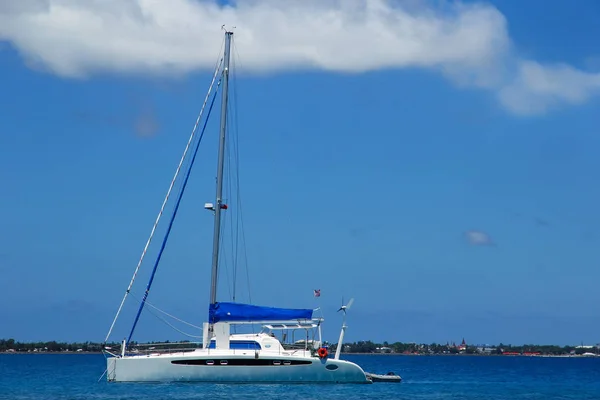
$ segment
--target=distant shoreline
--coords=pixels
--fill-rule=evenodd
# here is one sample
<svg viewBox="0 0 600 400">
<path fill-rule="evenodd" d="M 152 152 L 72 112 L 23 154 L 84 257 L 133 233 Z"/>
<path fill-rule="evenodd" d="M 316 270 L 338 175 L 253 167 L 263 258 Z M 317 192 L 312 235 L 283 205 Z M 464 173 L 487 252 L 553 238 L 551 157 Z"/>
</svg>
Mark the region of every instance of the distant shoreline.
<svg viewBox="0 0 600 400">
<path fill-rule="evenodd" d="M 461 343 L 431 344 L 404 343 L 400 342 L 391 343 L 385 342 L 381 344 L 370 341 L 360 341 L 352 343 L 344 343 L 341 353 L 351 355 L 424 356 L 439 355 L 448 356 L 465 356 L 469 355 L 480 356 L 565 357 L 600 357 L 600 345 L 586 345 L 568 346 L 527 344 L 523 345 L 506 345 L 501 343 L 497 345 L 479 344 L 470 345 L 463 339 Z M 123 343 L 112 342 L 104 343 L 86 341 L 70 343 L 53 341 L 45 342 L 20 342 L 13 339 L 0 339 L 0 354 L 104 354 L 104 349 L 109 350 L 109 354 L 113 352 L 120 353 Z M 130 342 L 127 349 L 133 353 L 142 355 L 153 352 L 191 351 L 200 347 L 199 343 L 189 341 L 173 342 L 165 341 L 144 343 Z M 337 344 L 327 343 L 330 352 L 334 352 Z"/>
</svg>

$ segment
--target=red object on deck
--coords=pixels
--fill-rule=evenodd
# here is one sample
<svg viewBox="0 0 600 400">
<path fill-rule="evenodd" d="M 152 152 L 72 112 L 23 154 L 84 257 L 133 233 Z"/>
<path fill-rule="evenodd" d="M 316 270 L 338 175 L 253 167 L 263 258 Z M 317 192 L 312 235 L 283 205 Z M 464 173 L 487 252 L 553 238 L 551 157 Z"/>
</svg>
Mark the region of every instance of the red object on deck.
<svg viewBox="0 0 600 400">
<path fill-rule="evenodd" d="M 220 208 L 222 209 L 226 209 L 224 210 L 228 209 L 228 208 L 227 204 L 221 204 Z"/>
</svg>

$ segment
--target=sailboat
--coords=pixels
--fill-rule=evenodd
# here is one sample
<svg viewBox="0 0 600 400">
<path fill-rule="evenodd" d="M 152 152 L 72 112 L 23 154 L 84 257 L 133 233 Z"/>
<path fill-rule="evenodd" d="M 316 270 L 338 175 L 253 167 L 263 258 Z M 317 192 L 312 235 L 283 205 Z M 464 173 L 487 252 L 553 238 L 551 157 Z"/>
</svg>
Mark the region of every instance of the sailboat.
<svg viewBox="0 0 600 400">
<path fill-rule="evenodd" d="M 217 282 L 219 267 L 221 216 L 228 206 L 223 202 L 223 184 L 231 45 L 233 37 L 233 29 L 224 29 L 224 49 L 202 109 L 204 109 L 217 79 L 216 87 L 221 89 L 221 112 L 215 201 L 204 206 L 214 214 L 212 261 L 208 321 L 203 323 L 201 347 L 183 350 L 178 348 L 165 351 L 141 352 L 131 344 L 132 335 L 147 297 L 165 242 L 163 244 L 128 339 L 123 340 L 119 352 L 105 345 L 107 381 L 112 382 L 170 382 L 174 381 L 236 383 L 372 383 L 360 365 L 339 358 L 345 328 L 345 318 L 336 354 L 332 359 L 321 339 L 321 324 L 324 319 L 315 317 L 313 308 L 294 309 L 260 306 L 235 302 L 220 302 L 217 298 Z M 301 340 L 294 348 L 286 347 L 272 332 L 279 330 L 299 329 L 305 331 L 317 328 L 318 340 Z M 232 333 L 232 327 L 245 324 L 263 325 L 260 333 Z M 141 259 L 109 331 L 105 344 L 108 339 L 141 264 Z M 170 193 L 171 188 L 152 231 L 152 236 Z M 201 120 L 199 115 L 194 132 Z M 216 97 L 213 96 L 209 114 Z M 186 152 L 178 167 L 179 172 Z M 146 253 L 150 238 L 142 255 Z"/>
</svg>

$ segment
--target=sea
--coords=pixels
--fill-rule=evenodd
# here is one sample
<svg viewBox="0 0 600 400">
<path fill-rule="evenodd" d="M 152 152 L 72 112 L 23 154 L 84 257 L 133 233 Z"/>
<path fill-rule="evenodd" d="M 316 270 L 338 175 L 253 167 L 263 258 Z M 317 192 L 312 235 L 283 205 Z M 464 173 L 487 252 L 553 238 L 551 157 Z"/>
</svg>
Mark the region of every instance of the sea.
<svg viewBox="0 0 600 400">
<path fill-rule="evenodd" d="M 322 385 L 163 383 L 107 383 L 105 379 L 98 381 L 105 368 L 105 358 L 98 354 L 0 354 L 0 399 L 22 400 L 39 399 L 51 400 L 56 399 L 132 400 L 143 399 L 298 399 L 409 399 L 424 400 L 457 399 L 543 399 L 600 400 L 600 358 L 555 358 L 512 356 L 436 356 L 370 355 L 347 355 L 343 357 L 361 365 L 365 371 L 382 374 L 393 372 L 403 377 L 402 383 L 374 383 L 369 385 L 331 384 Z"/>
</svg>

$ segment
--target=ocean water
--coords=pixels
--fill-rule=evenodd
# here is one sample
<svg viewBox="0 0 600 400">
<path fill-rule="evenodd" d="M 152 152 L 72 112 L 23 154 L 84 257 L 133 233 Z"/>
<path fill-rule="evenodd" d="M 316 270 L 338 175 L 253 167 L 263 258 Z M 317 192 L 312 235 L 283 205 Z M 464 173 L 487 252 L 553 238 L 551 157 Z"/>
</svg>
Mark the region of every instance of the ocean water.
<svg viewBox="0 0 600 400">
<path fill-rule="evenodd" d="M 249 385 L 181 383 L 166 384 L 118 383 L 97 382 L 105 367 L 104 356 L 91 354 L 0 354 L 0 399 L 26 400 L 35 399 L 92 399 L 96 400 L 179 399 L 255 399 L 274 398 L 297 399 L 411 399 L 424 400 L 457 399 L 567 399 L 576 400 L 589 399 L 600 400 L 600 358 L 481 357 L 475 356 L 397 356 L 375 355 L 348 355 L 344 357 L 359 364 L 368 372 L 380 373 L 395 372 L 403 377 L 403 383 L 376 383 L 368 385 Z"/>
</svg>

